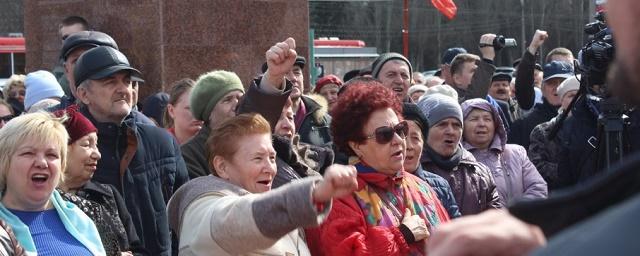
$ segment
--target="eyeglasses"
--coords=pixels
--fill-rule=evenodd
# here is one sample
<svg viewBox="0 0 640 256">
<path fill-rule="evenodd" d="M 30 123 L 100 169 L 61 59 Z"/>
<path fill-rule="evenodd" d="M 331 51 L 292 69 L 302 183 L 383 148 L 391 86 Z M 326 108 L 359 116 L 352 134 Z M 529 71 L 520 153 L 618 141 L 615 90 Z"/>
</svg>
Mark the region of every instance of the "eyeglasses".
<svg viewBox="0 0 640 256">
<path fill-rule="evenodd" d="M 0 121 L 4 121 L 5 123 L 8 122 L 14 118 L 14 116 L 12 115 L 5 115 L 7 116 L 2 116 L 0 117 Z"/>
<path fill-rule="evenodd" d="M 408 131 L 408 125 L 406 121 L 403 121 L 392 127 L 390 126 L 386 126 L 380 127 L 375 129 L 374 134 L 369 135 L 364 138 L 369 139 L 375 138 L 376 142 L 380 144 L 386 144 L 390 142 L 393 138 L 394 134 L 398 134 L 401 138 L 405 138 Z"/>
</svg>

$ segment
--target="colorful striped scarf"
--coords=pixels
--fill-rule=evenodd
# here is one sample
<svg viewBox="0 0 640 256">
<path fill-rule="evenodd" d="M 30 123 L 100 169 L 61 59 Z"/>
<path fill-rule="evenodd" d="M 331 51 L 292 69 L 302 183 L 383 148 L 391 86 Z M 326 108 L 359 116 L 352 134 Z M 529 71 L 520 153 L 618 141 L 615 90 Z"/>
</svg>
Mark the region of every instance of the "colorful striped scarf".
<svg viewBox="0 0 640 256">
<path fill-rule="evenodd" d="M 415 215 L 419 215 L 426 223 L 430 232 L 436 227 L 442 223 L 449 221 L 449 216 L 445 209 L 442 205 L 433 189 L 425 182 L 409 173 L 400 170 L 395 176 L 391 176 L 378 172 L 372 168 L 360 162 L 354 164 L 358 172 L 358 189 L 355 193 L 355 198 L 361 209 L 368 226 L 398 227 L 401 223 L 404 213 L 407 208 Z M 411 255 L 419 255 L 423 254 L 423 246 L 411 246 Z"/>
</svg>

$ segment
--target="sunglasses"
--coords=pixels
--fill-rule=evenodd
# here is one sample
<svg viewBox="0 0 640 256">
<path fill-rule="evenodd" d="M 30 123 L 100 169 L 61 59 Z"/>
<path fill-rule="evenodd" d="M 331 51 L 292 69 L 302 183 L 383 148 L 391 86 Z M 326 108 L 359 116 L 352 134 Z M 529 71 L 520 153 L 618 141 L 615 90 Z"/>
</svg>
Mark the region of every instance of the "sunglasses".
<svg viewBox="0 0 640 256">
<path fill-rule="evenodd" d="M 4 121 L 5 123 L 8 122 L 14 118 L 14 116 L 12 115 L 5 115 L 7 116 L 2 116 L 0 117 L 0 121 Z"/>
<path fill-rule="evenodd" d="M 394 138 L 394 134 L 398 134 L 401 138 L 405 138 L 408 131 L 408 125 L 406 121 L 402 121 L 394 126 L 386 126 L 380 127 L 375 129 L 374 134 L 369 135 L 364 138 L 369 139 L 375 138 L 376 142 L 380 144 L 386 144 L 390 142 Z"/>
</svg>

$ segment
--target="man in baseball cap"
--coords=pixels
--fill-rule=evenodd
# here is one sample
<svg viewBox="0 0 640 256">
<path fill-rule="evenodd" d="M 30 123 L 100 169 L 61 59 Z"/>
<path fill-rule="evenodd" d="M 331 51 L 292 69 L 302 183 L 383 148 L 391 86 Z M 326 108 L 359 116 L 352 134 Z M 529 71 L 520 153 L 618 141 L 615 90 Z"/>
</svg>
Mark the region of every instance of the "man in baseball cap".
<svg viewBox="0 0 640 256">
<path fill-rule="evenodd" d="M 164 129 L 151 125 L 143 124 L 138 121 L 140 116 L 133 113 L 134 90 L 132 81 L 141 75 L 140 71 L 132 67 L 124 54 L 110 46 L 98 46 L 85 52 L 78 58 L 73 73 L 78 85 L 76 94 L 82 105 L 80 112 L 88 118 L 98 129 L 98 149 L 106 161 L 99 161 L 93 180 L 101 183 L 113 185 L 120 189 L 143 247 L 152 255 L 170 255 L 171 241 L 165 203 L 177 188 L 188 181 L 187 170 L 177 143 Z"/>
</svg>

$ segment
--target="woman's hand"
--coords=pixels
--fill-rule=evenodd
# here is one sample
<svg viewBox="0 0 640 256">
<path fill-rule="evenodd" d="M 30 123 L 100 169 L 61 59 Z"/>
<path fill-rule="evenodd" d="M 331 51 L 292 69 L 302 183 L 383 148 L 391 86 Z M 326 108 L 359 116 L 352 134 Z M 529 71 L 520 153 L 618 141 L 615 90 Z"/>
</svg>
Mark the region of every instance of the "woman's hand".
<svg viewBox="0 0 640 256">
<path fill-rule="evenodd" d="M 422 240 L 428 238 L 430 234 L 426 225 L 425 221 L 418 215 L 412 215 L 412 214 L 409 208 L 406 208 L 404 216 L 402 220 L 402 225 L 409 231 L 410 231 L 413 236 L 413 242 Z M 410 238 L 405 240 L 411 241 Z"/>
<path fill-rule="evenodd" d="M 318 183 L 313 191 L 312 197 L 315 202 L 326 202 L 335 197 L 341 197 L 350 194 L 357 188 L 356 169 L 352 166 L 334 164 L 328 167 L 325 172 L 323 180 Z"/>
</svg>

